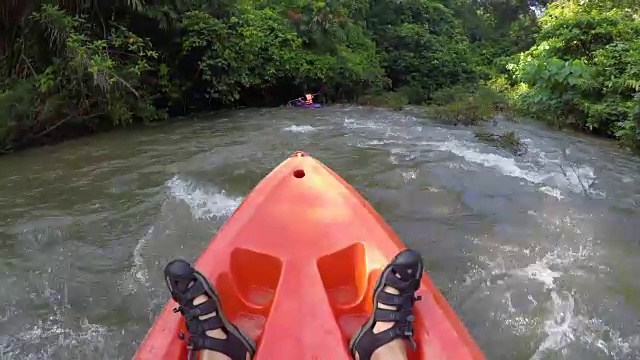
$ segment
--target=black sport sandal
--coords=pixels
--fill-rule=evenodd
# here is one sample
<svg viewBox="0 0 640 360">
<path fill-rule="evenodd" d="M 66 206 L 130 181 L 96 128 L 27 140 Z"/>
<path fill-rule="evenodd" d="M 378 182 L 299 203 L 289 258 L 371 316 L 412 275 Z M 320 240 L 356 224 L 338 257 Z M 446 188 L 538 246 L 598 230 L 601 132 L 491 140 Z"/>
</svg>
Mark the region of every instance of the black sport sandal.
<svg viewBox="0 0 640 360">
<path fill-rule="evenodd" d="M 189 335 L 187 344 L 188 352 L 188 360 L 196 360 L 196 351 L 206 349 L 221 353 L 229 357 L 233 360 L 246 360 L 247 352 L 252 359 L 256 349 L 252 340 L 246 336 L 234 325 L 228 321 L 222 311 L 220 301 L 213 287 L 201 273 L 196 270 L 187 262 L 183 260 L 173 260 L 164 268 L 165 280 L 173 298 L 180 306 L 172 311 L 181 313 L 185 320 Z M 226 339 L 220 339 L 207 336 L 205 331 L 222 329 L 226 335 Z M 193 300 L 203 294 L 208 295 L 209 299 L 198 305 L 193 305 Z M 215 312 L 215 316 L 202 320 L 198 317 Z"/>
<path fill-rule="evenodd" d="M 354 360 L 357 352 L 360 360 L 369 360 L 375 350 L 392 341 L 399 338 L 409 341 L 412 351 L 416 346 L 413 336 L 413 304 L 422 298 L 414 296 L 419 287 L 423 272 L 423 261 L 421 255 L 412 249 L 405 249 L 396 255 L 384 269 L 377 281 L 373 290 L 373 312 L 368 320 L 356 333 L 350 341 L 349 348 Z M 393 327 L 378 333 L 374 333 L 373 328 L 377 322 L 393 322 Z M 400 294 L 391 294 L 382 290 L 387 286 L 397 289 Z M 378 303 L 396 307 L 395 310 L 378 308 Z"/>
</svg>

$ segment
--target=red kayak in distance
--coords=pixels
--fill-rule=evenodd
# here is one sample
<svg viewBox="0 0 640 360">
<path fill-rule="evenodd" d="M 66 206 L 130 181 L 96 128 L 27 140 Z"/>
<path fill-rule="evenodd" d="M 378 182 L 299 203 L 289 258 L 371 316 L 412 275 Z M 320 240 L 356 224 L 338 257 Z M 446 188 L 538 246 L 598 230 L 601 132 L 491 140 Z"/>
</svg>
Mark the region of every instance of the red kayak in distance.
<svg viewBox="0 0 640 360">
<path fill-rule="evenodd" d="M 277 167 L 254 188 L 198 258 L 195 267 L 211 281 L 219 295 L 226 316 L 257 343 L 257 360 L 292 359 L 337 360 L 352 359 L 348 349 L 349 340 L 368 317 L 372 309 L 372 289 L 382 269 L 405 246 L 382 218 L 352 186 L 323 164 L 302 152 L 296 152 Z M 417 350 L 408 352 L 410 359 L 463 360 L 479 360 L 485 358 L 465 327 L 439 291 L 425 273 L 418 293 L 423 299 L 415 303 L 415 336 Z M 186 359 L 186 342 L 178 337 L 180 333 L 187 333 L 183 318 L 172 310 L 178 306 L 171 298 L 157 318 L 134 356 L 135 360 Z"/>
</svg>

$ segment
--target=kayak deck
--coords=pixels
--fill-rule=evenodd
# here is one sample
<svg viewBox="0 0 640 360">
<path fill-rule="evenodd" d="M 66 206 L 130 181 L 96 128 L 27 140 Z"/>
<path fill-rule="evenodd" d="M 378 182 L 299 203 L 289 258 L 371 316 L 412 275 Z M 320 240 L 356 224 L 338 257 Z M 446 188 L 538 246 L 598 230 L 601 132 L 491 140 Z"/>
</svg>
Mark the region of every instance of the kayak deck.
<svg viewBox="0 0 640 360">
<path fill-rule="evenodd" d="M 351 359 L 347 342 L 372 311 L 372 288 L 382 268 L 404 247 L 392 230 L 364 199 L 338 175 L 318 161 L 298 151 L 277 167 L 257 185 L 210 243 L 194 265 L 213 283 L 220 297 L 225 315 L 258 344 L 256 359 L 325 359 L 330 360 Z M 417 294 L 423 297 L 415 306 L 415 338 L 418 345 L 417 351 L 409 353 L 409 359 L 484 359 L 483 355 L 447 302 L 427 276 L 423 276 L 421 287 Z M 181 332 L 186 333 L 183 318 L 171 310 L 178 305 L 169 299 L 133 359 L 185 359 L 186 343 L 177 336 Z"/>
</svg>

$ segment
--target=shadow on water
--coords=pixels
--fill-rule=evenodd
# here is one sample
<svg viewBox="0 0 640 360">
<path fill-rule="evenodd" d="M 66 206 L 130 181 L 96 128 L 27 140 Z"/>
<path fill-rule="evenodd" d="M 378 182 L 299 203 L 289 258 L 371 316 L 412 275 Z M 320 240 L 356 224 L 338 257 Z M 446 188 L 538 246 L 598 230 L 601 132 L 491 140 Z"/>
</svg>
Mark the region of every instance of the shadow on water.
<svg viewBox="0 0 640 360">
<path fill-rule="evenodd" d="M 81 139 L 57 147 L 36 149 L 0 159 L 0 269 L 6 275 L 0 279 L 0 303 L 6 305 L 0 315 L 0 355 L 13 359 L 130 358 L 167 298 L 161 274 L 164 263 L 177 256 L 193 260 L 255 184 L 294 150 L 303 149 L 326 163 L 356 187 L 387 220 L 407 244 L 423 252 L 429 272 L 490 359 L 637 359 L 640 355 L 640 282 L 638 278 L 640 247 L 635 224 L 639 222 L 640 188 L 637 177 L 640 162 L 603 142 L 549 131 L 532 124 L 498 124 L 503 130 L 515 130 L 530 148 L 523 158 L 516 158 L 476 141 L 471 130 L 435 124 L 409 114 L 359 107 L 335 107 L 311 111 L 296 109 L 242 110 L 168 125 Z"/>
</svg>

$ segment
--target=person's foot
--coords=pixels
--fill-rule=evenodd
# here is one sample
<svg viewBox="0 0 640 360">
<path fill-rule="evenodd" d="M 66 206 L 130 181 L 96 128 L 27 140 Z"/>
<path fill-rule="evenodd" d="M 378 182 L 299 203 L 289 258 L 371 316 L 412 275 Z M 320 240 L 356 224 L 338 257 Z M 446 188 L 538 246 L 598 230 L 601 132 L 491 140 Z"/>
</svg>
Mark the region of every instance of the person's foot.
<svg viewBox="0 0 640 360">
<path fill-rule="evenodd" d="M 201 350 L 216 356 L 207 356 L 207 358 L 216 359 L 247 360 L 252 358 L 255 353 L 255 346 L 252 340 L 241 332 L 238 328 L 227 320 L 222 310 L 220 301 L 213 287 L 204 276 L 192 267 L 188 262 L 181 260 L 172 260 L 164 269 L 165 280 L 173 298 L 180 306 L 173 311 L 180 312 L 185 320 L 189 334 L 188 338 L 189 360 L 195 359 L 195 352 Z"/>
<path fill-rule="evenodd" d="M 356 333 L 350 341 L 349 346 L 350 351 L 356 360 L 368 360 L 372 358 L 406 358 L 404 341 L 408 341 L 414 350 L 415 344 L 413 337 L 413 303 L 421 298 L 413 296 L 419 287 L 423 271 L 423 261 L 420 254 L 410 249 L 406 249 L 397 254 L 384 269 L 373 289 L 373 301 L 374 309 L 369 319 Z"/>
</svg>

